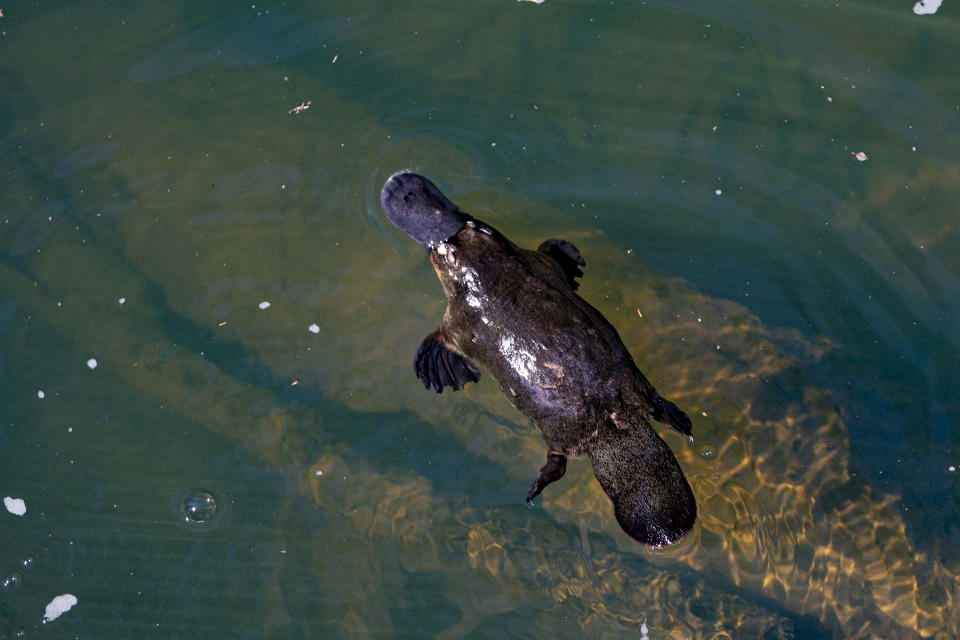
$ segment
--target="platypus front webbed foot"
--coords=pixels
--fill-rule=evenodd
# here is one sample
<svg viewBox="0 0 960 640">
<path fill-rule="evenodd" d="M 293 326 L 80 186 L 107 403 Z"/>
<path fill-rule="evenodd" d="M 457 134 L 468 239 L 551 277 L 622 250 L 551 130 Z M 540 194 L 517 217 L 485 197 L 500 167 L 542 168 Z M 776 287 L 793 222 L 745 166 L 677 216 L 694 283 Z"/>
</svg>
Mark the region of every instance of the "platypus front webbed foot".
<svg viewBox="0 0 960 640">
<path fill-rule="evenodd" d="M 453 391 L 457 391 L 470 382 L 478 382 L 481 376 L 480 371 L 472 361 L 455 351 L 444 337 L 442 328 L 438 328 L 426 337 L 417 350 L 414 361 L 414 369 L 417 376 L 423 383 L 426 388 L 433 388 L 437 393 L 441 393 L 444 387 L 450 387 Z"/>
<path fill-rule="evenodd" d="M 534 498 L 539 495 L 544 488 L 551 483 L 563 477 L 565 473 L 567 459 L 564 455 L 548 452 L 546 464 L 539 470 L 539 474 L 536 480 L 531 486 L 526 498 L 527 503 L 531 503 Z"/>
<path fill-rule="evenodd" d="M 550 256 L 558 263 L 563 270 L 569 284 L 573 290 L 577 290 L 580 285 L 575 279 L 584 275 L 581 267 L 585 267 L 585 261 L 580 254 L 577 248 L 570 242 L 560 239 L 548 239 L 541 244 L 538 248 L 540 252 Z"/>
</svg>

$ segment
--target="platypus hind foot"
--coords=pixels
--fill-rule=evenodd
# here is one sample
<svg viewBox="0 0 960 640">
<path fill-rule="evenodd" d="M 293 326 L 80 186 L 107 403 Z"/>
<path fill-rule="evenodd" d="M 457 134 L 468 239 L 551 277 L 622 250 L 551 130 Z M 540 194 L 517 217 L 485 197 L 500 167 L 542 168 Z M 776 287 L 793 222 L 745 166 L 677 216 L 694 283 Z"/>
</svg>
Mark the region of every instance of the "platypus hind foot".
<svg viewBox="0 0 960 640">
<path fill-rule="evenodd" d="M 526 498 L 528 504 L 549 484 L 563 477 L 566 469 L 566 456 L 552 452 L 548 452 L 546 464 L 540 468 L 538 478 L 531 486 Z"/>
<path fill-rule="evenodd" d="M 654 419 L 684 435 L 689 437 L 692 442 L 692 424 L 690 419 L 687 414 L 670 401 L 660 397 L 655 409 Z"/>
</svg>

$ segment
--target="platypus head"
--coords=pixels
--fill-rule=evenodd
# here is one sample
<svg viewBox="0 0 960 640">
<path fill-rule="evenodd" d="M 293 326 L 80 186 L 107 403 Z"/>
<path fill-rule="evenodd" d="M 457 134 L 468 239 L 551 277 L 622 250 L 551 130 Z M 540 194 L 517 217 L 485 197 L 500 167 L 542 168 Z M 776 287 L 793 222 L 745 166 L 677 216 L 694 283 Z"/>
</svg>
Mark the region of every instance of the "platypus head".
<svg viewBox="0 0 960 640">
<path fill-rule="evenodd" d="M 415 240 L 431 248 L 457 234 L 471 218 L 452 202 L 427 178 L 413 173 L 400 172 L 391 176 L 386 182 L 381 193 L 381 204 L 386 215 L 393 224 Z"/>
</svg>

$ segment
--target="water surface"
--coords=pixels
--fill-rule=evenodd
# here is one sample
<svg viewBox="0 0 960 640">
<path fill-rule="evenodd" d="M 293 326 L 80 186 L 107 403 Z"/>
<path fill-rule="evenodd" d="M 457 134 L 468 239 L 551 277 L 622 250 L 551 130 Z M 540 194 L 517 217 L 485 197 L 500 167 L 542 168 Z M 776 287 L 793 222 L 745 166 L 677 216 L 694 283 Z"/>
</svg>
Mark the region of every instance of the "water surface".
<svg viewBox="0 0 960 640">
<path fill-rule="evenodd" d="M 0 637 L 277 638 L 338 637 L 637 637 L 645 623 L 651 638 L 952 638 L 960 630 L 957 496 L 960 479 L 960 293 L 957 216 L 960 197 L 956 6 L 918 17 L 907 3 L 579 2 L 514 3 L 288 2 L 274 5 L 79 2 L 4 6 L 0 26 L 0 494 L 26 500 L 25 516 L 0 511 Z M 446 302 L 422 251 L 384 219 L 378 192 L 387 175 L 404 167 L 428 174 L 460 205 L 527 247 L 556 236 L 574 241 L 588 262 L 580 293 L 610 319 L 650 380 L 694 418 L 695 444 L 662 430 L 697 494 L 701 519 L 687 540 L 668 550 L 644 550 L 622 533 L 587 461 L 580 460 L 529 509 L 522 500 L 546 453 L 537 431 L 508 404 L 488 375 L 461 393 L 437 396 L 421 388 L 410 367 L 418 342 L 439 323 Z M 44 624 L 44 607 L 59 594 L 74 594 L 78 605 Z"/>
</svg>

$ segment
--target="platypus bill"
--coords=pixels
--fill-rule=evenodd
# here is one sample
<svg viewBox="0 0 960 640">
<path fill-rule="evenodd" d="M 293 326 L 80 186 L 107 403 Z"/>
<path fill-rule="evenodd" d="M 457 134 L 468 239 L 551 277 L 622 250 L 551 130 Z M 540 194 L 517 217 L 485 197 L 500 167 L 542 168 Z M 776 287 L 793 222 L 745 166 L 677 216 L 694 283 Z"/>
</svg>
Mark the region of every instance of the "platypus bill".
<svg viewBox="0 0 960 640">
<path fill-rule="evenodd" d="M 382 208 L 391 222 L 425 247 L 449 301 L 441 326 L 425 338 L 416 352 L 414 369 L 423 384 L 439 393 L 447 386 L 455 391 L 480 378 L 479 364 L 495 378 L 506 397 L 538 427 L 548 448 L 547 460 L 526 496 L 529 502 L 565 473 L 567 456 L 589 455 L 598 481 L 612 502 L 617 520 L 625 532 L 638 541 L 658 548 L 675 543 L 691 529 L 697 516 L 694 495 L 673 453 L 649 424 L 654 419 L 690 437 L 693 431 L 689 417 L 673 403 L 661 397 L 636 366 L 614 327 L 595 309 L 575 293 L 585 262 L 572 243 L 550 238 L 535 251 L 521 249 L 489 225 L 465 213 L 425 177 L 403 171 L 388 178 L 381 193 Z"/>
</svg>

